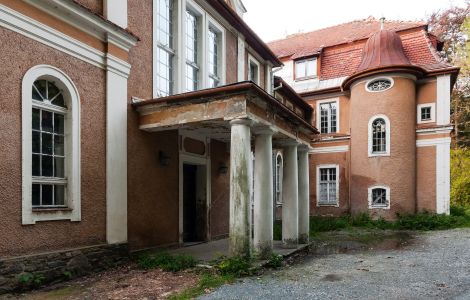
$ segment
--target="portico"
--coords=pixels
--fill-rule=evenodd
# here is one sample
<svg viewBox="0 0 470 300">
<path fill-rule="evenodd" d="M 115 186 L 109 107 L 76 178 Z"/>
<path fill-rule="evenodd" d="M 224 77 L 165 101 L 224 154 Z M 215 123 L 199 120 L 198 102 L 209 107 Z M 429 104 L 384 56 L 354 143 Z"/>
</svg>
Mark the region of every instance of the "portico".
<svg viewBox="0 0 470 300">
<path fill-rule="evenodd" d="M 151 132 L 174 130 L 225 143 L 230 153 L 229 180 L 229 228 L 228 232 L 230 254 L 246 256 L 254 255 L 265 257 L 273 251 L 273 149 L 283 149 L 284 154 L 283 195 L 283 216 L 282 241 L 285 248 L 296 248 L 299 242 L 304 243 L 308 241 L 309 186 L 308 173 L 308 152 L 311 136 L 316 130 L 311 124 L 311 108 L 306 104 L 289 108 L 250 81 L 206 90 L 133 103 L 140 115 L 140 129 Z"/>
</svg>

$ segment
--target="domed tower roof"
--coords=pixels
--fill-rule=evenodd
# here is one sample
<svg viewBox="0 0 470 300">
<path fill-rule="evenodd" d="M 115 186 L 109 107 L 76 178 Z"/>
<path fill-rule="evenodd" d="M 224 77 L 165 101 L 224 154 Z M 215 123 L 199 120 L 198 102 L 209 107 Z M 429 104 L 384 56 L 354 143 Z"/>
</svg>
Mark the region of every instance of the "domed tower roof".
<svg viewBox="0 0 470 300">
<path fill-rule="evenodd" d="M 424 70 L 420 67 L 413 65 L 405 54 L 403 49 L 403 45 L 400 37 L 396 32 L 389 30 L 380 30 L 372 35 L 367 41 L 363 49 L 361 62 L 354 74 L 347 78 L 343 83 L 343 89 L 349 88 L 353 81 L 366 76 L 387 72 L 401 72 L 410 73 L 416 76 L 421 76 Z"/>
<path fill-rule="evenodd" d="M 372 35 L 368 40 L 363 48 L 361 64 L 359 66 L 356 71 L 357 72 L 390 66 L 397 66 L 401 65 L 406 66 L 411 65 L 410 61 L 406 56 L 403 50 L 402 40 L 396 32 L 389 30 L 380 30 Z"/>
</svg>

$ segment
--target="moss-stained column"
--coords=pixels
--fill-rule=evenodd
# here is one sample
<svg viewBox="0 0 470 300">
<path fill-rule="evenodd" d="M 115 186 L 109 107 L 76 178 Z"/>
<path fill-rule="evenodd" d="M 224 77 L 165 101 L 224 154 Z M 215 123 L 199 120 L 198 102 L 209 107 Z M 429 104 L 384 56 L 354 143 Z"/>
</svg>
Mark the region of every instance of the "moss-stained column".
<svg viewBox="0 0 470 300">
<path fill-rule="evenodd" d="M 230 122 L 231 126 L 230 166 L 230 228 L 229 233 L 230 237 L 230 255 L 251 256 L 251 214 L 249 168 L 251 159 L 250 130 L 251 120 L 245 119 L 237 119 Z"/>
<path fill-rule="evenodd" d="M 309 176 L 309 171 L 308 150 L 308 146 L 300 146 L 298 150 L 298 182 L 299 186 L 298 191 L 298 212 L 299 224 L 298 222 L 299 243 L 304 244 L 309 243 Z"/>
<path fill-rule="evenodd" d="M 298 170 L 297 149 L 298 143 L 294 141 L 284 147 L 284 158 L 283 191 L 282 223 L 282 235 L 283 245 L 287 248 L 295 248 L 298 244 Z"/>
<path fill-rule="evenodd" d="M 273 132 L 270 128 L 256 132 L 255 147 L 254 192 L 254 245 L 256 253 L 259 257 L 266 258 L 272 253 L 273 239 L 273 193 L 272 138 Z"/>
</svg>

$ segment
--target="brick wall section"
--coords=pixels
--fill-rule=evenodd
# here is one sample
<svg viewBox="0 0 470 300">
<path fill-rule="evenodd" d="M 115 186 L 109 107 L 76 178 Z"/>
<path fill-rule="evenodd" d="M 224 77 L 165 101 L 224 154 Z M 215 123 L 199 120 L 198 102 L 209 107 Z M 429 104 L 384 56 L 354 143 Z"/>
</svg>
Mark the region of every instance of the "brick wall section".
<svg viewBox="0 0 470 300">
<path fill-rule="evenodd" d="M 31 256 L 26 256 L 4 259 L 0 259 L 0 294 L 15 291 L 21 291 L 37 287 L 47 283 L 63 281 L 95 272 L 99 272 L 124 263 L 129 260 L 128 249 L 126 244 L 118 245 L 104 245 L 52 252 Z"/>
<path fill-rule="evenodd" d="M 221 164 L 225 164 L 228 168 L 230 164 L 230 155 L 227 149 L 228 145 L 222 142 L 211 140 L 211 197 L 210 220 L 210 228 L 211 238 L 214 239 L 227 236 L 229 232 L 229 215 L 230 173 L 229 169 L 225 174 L 220 173 L 219 168 Z"/>
</svg>

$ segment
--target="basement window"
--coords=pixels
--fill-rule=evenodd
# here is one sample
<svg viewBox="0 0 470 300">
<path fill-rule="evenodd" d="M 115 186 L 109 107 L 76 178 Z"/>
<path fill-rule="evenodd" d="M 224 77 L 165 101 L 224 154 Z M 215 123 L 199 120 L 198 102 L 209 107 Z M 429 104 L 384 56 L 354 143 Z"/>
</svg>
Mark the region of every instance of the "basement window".
<svg viewBox="0 0 470 300">
<path fill-rule="evenodd" d="M 390 207 L 390 188 L 385 186 L 373 186 L 368 189 L 368 196 L 369 208 L 372 209 L 376 208 L 383 209 L 389 209 Z"/>
</svg>

